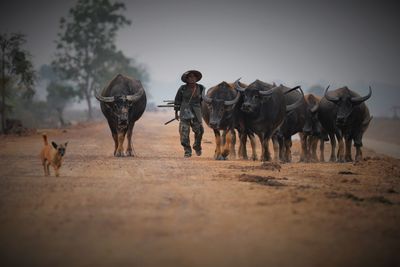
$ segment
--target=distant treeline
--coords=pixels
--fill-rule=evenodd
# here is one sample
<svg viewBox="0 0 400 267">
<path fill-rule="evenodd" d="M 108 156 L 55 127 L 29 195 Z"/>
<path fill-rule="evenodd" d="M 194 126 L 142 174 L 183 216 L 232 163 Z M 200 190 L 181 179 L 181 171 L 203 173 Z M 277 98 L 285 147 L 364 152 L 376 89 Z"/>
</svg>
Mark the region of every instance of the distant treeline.
<svg viewBox="0 0 400 267">
<path fill-rule="evenodd" d="M 24 34 L 18 33 L 0 33 L 0 103 L 1 133 L 7 133 L 6 122 L 8 118 L 18 119 L 28 122 L 27 124 L 41 126 L 53 121 L 62 126 L 68 123 L 64 117 L 65 108 L 77 101 L 83 101 L 87 104 L 86 120 L 92 120 L 94 116 L 93 104 L 94 92 L 104 87 L 115 75 L 119 73 L 139 79 L 145 84 L 149 81 L 149 76 L 145 68 L 133 59 L 127 57 L 115 45 L 116 34 L 120 28 L 131 25 L 131 21 L 126 18 L 122 13 L 126 8 L 124 3 L 105 0 L 78 0 L 65 17 L 60 18 L 59 27 L 59 32 L 56 39 L 56 51 L 53 61 L 46 65 L 41 66 L 39 70 L 34 70 L 30 52 L 24 49 L 26 38 Z M 36 87 L 39 81 L 44 82 L 47 90 L 47 96 L 45 101 L 39 101 L 34 97 Z"/>
</svg>

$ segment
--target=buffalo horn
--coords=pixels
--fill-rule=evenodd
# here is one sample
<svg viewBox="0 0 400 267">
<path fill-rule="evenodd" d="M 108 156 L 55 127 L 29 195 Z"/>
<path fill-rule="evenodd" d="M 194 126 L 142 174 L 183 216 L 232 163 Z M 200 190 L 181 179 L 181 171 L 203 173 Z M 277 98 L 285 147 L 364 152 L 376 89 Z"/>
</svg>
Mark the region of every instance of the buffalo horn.
<svg viewBox="0 0 400 267">
<path fill-rule="evenodd" d="M 244 92 L 246 88 L 241 87 L 239 81 L 241 78 L 240 78 L 236 80 L 234 84 L 235 84 L 235 89 L 240 92 Z"/>
<path fill-rule="evenodd" d="M 144 89 L 141 83 L 139 81 L 140 85 L 139 90 L 133 95 L 127 95 L 126 98 L 128 101 L 136 102 L 143 94 L 144 92 Z"/>
<path fill-rule="evenodd" d="M 240 93 L 238 92 L 237 91 L 235 98 L 233 100 L 225 101 L 224 100 L 224 105 L 229 106 L 229 105 L 233 105 L 237 103 L 240 97 Z"/>
<path fill-rule="evenodd" d="M 114 98 L 113 96 L 111 97 L 106 97 L 99 95 L 96 91 L 95 93 L 95 97 L 98 101 L 105 102 L 109 102 L 107 103 L 114 102 Z"/>
<path fill-rule="evenodd" d="M 210 104 L 212 101 L 212 99 L 206 95 L 205 90 L 206 92 L 205 88 L 202 92 L 202 100 L 206 102 L 208 104 Z"/>
<path fill-rule="evenodd" d="M 268 96 L 274 93 L 275 89 L 279 88 L 281 85 L 280 86 L 276 86 L 272 88 L 271 89 L 266 91 L 260 90 L 259 93 L 261 96 Z"/>
<path fill-rule="evenodd" d="M 327 93 L 330 86 L 329 84 L 327 88 L 326 87 L 325 93 L 324 95 L 326 99 L 332 102 L 335 102 L 339 100 L 339 97 L 333 97 L 328 95 Z"/>
<path fill-rule="evenodd" d="M 300 86 L 296 86 L 292 88 L 285 88 L 283 92 L 285 94 L 287 94 L 300 88 Z"/>
<path fill-rule="evenodd" d="M 372 90 L 370 86 L 369 87 L 369 92 L 366 96 L 360 97 L 353 97 L 352 96 L 351 101 L 356 104 L 361 103 L 365 101 L 370 98 L 372 94 Z"/>
<path fill-rule="evenodd" d="M 302 95 L 295 103 L 288 105 L 286 105 L 286 112 L 289 112 L 295 109 L 300 106 L 301 106 L 302 102 L 303 104 L 304 98 L 304 94 L 300 86 L 296 86 L 295 88 L 300 90 L 300 91 Z"/>
<path fill-rule="evenodd" d="M 313 113 L 316 112 L 319 107 L 319 104 L 317 103 L 313 104 L 315 105 L 309 110 Z"/>
</svg>

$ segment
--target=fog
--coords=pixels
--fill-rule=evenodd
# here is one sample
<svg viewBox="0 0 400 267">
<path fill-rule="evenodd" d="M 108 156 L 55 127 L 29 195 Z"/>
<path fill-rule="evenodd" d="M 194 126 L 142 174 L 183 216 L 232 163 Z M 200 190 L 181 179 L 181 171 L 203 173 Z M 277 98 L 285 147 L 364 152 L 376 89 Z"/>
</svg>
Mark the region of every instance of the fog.
<svg viewBox="0 0 400 267">
<path fill-rule="evenodd" d="M 367 86 L 373 84 L 380 88 L 374 88 L 374 95 L 387 93 L 385 88 L 395 94 L 387 98 L 389 106 L 397 104 L 400 84 L 397 65 L 400 60 L 400 36 L 399 21 L 394 4 L 389 2 L 341 1 L 162 1 L 149 1 L 125 1 L 127 9 L 124 15 L 132 21 L 132 26 L 121 30 L 118 35 L 117 46 L 128 56 L 145 65 L 150 75 L 150 80 L 147 86 L 153 97 L 154 102 L 172 98 L 181 83 L 180 77 L 183 72 L 189 69 L 199 69 L 203 74 L 202 84 L 209 87 L 223 81 L 233 81 L 240 77 L 247 83 L 260 79 L 269 82 L 285 83 L 290 86 L 301 84 L 304 89 L 315 84 L 327 85 L 331 83 L 331 88 L 347 85 L 362 94 L 367 92 Z M 0 32 L 9 32 L 18 31 L 27 34 L 27 47 L 33 55 L 36 67 L 50 62 L 55 51 L 54 41 L 57 37 L 59 18 L 67 15 L 69 7 L 73 6 L 74 1 L 2 1 L 0 8 L 1 17 Z M 373 113 L 388 115 L 389 111 L 374 108 Z M 39 96 L 44 94 L 39 87 Z"/>
</svg>

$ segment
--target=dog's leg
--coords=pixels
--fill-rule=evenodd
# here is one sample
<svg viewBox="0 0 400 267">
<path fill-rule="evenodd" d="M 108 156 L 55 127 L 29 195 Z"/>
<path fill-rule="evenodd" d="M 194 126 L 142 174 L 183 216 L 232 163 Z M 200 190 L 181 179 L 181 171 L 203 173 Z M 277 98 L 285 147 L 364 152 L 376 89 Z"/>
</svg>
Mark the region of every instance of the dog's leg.
<svg viewBox="0 0 400 267">
<path fill-rule="evenodd" d="M 59 177 L 59 167 L 58 166 L 54 166 L 55 174 L 56 177 Z"/>
<path fill-rule="evenodd" d="M 46 167 L 47 172 L 47 176 L 51 175 L 50 174 L 50 168 L 49 168 L 51 164 L 49 163 L 51 162 L 47 162 Z"/>
<path fill-rule="evenodd" d="M 47 176 L 48 176 L 47 172 L 46 161 L 45 159 L 42 159 L 42 163 L 44 171 L 44 175 Z"/>
</svg>

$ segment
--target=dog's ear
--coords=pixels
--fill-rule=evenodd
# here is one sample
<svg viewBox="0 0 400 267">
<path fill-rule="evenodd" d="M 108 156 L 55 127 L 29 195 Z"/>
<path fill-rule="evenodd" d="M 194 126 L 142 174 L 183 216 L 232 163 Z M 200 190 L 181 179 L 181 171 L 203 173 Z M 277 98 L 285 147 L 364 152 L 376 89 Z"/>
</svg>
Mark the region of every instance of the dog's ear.
<svg viewBox="0 0 400 267">
<path fill-rule="evenodd" d="M 66 147 L 67 147 L 68 143 L 68 141 L 63 145 Z"/>
<path fill-rule="evenodd" d="M 58 146 L 53 140 L 52 145 L 56 150 Z"/>
</svg>

